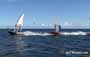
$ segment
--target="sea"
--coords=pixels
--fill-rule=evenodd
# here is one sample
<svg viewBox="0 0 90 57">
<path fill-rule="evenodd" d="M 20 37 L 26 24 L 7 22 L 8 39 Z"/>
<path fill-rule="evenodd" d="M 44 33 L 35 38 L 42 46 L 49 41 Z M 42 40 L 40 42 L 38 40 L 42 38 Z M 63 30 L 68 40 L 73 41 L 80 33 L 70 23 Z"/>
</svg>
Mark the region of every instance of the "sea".
<svg viewBox="0 0 90 57">
<path fill-rule="evenodd" d="M 36 35 L 38 34 L 31 35 L 27 34 L 23 35 L 11 35 L 8 33 L 8 29 L 0 29 L 0 57 L 90 57 L 90 35 L 86 35 L 87 32 L 90 32 L 90 29 L 62 29 L 61 34 L 62 35 L 56 36 L 46 34 L 42 34 Z M 53 31 L 50 29 L 30 29 L 30 31 L 46 33 Z M 29 31 L 29 29 L 24 29 L 24 31 Z"/>
</svg>

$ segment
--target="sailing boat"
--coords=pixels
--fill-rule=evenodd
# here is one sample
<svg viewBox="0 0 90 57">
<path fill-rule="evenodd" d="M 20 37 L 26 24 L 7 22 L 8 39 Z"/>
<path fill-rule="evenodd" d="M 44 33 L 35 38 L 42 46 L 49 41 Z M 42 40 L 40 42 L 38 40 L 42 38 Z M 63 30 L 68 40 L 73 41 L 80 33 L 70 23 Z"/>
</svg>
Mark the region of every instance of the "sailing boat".
<svg viewBox="0 0 90 57">
<path fill-rule="evenodd" d="M 54 25 L 55 31 L 51 32 L 51 34 L 55 36 L 60 35 L 59 29 L 60 31 L 61 27 L 61 26 L 56 24 Z"/>
<path fill-rule="evenodd" d="M 17 22 L 15 26 L 15 29 L 12 31 L 8 31 L 9 34 L 14 35 L 18 34 L 22 34 L 22 28 L 23 24 L 24 14 L 22 14 L 22 17 L 21 15 Z"/>
<path fill-rule="evenodd" d="M 49 33 L 55 36 L 60 35 L 61 26 L 60 26 L 58 21 L 56 19 L 58 18 L 54 17 L 54 29 L 56 29 L 52 32 Z"/>
</svg>

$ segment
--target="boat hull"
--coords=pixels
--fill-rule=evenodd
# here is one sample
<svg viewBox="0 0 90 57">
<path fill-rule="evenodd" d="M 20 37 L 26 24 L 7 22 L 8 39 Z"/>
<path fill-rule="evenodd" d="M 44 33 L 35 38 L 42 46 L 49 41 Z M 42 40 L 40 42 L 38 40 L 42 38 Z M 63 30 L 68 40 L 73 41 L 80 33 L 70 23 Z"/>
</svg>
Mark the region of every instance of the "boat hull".
<svg viewBox="0 0 90 57">
<path fill-rule="evenodd" d="M 12 35 L 17 35 L 17 33 L 12 31 L 8 31 L 9 34 Z"/>
<path fill-rule="evenodd" d="M 51 32 L 50 34 L 54 35 L 55 36 L 61 35 L 60 34 L 60 32 Z"/>
</svg>

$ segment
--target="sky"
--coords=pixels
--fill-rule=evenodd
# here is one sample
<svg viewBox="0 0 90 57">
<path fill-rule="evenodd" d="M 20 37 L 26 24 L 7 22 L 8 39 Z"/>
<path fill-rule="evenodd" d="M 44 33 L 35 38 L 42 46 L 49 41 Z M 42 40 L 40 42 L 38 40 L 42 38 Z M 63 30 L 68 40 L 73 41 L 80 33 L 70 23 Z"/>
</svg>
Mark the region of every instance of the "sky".
<svg viewBox="0 0 90 57">
<path fill-rule="evenodd" d="M 24 18 L 24 26 L 53 26 L 54 22 L 56 22 L 62 26 L 64 28 L 90 28 L 90 19 L 89 21 L 90 13 L 90 0 L 0 0 L 0 27 L 9 26 L 11 25 L 15 25 L 20 15 L 24 13 L 25 17 Z"/>
</svg>

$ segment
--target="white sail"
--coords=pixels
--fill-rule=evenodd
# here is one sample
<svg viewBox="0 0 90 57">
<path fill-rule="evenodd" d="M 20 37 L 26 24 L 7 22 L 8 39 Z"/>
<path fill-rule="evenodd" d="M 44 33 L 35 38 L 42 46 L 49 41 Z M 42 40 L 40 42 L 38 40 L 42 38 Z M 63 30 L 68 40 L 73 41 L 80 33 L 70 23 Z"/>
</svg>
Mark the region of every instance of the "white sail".
<svg viewBox="0 0 90 57">
<path fill-rule="evenodd" d="M 22 14 L 22 15 L 18 20 L 15 26 L 15 31 L 18 32 L 22 31 L 23 21 L 24 18 L 24 14 Z"/>
<path fill-rule="evenodd" d="M 60 30 L 59 26 L 60 25 L 55 24 L 55 32 L 59 32 L 59 28 Z"/>
<path fill-rule="evenodd" d="M 22 14 L 22 15 L 18 20 L 16 24 L 16 26 L 23 26 L 23 24 L 24 14 Z"/>
</svg>

